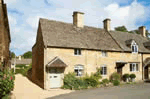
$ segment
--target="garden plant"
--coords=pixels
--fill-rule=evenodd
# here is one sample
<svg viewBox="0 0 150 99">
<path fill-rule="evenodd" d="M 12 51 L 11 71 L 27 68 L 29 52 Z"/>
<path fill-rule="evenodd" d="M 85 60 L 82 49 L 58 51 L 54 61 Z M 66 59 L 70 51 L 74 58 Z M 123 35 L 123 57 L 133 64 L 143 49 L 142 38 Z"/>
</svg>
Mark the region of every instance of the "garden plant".
<svg viewBox="0 0 150 99">
<path fill-rule="evenodd" d="M 12 90 L 13 90 L 14 86 L 14 82 L 15 78 L 14 73 L 13 73 L 8 69 L 3 69 L 5 70 L 0 70 L 0 99 L 3 97 L 8 95 L 8 93 L 9 95 Z"/>
</svg>

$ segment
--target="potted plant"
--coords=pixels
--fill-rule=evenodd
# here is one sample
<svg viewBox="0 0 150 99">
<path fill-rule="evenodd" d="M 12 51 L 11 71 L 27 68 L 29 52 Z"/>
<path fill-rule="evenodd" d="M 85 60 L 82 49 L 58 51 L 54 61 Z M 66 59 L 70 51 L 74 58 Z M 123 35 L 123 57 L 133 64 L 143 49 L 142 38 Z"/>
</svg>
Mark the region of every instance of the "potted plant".
<svg viewBox="0 0 150 99">
<path fill-rule="evenodd" d="M 134 74 L 130 74 L 131 81 L 134 82 L 135 82 L 136 75 Z"/>
<path fill-rule="evenodd" d="M 123 77 L 124 81 L 129 82 L 129 76 L 131 75 L 127 74 L 124 74 Z"/>
</svg>

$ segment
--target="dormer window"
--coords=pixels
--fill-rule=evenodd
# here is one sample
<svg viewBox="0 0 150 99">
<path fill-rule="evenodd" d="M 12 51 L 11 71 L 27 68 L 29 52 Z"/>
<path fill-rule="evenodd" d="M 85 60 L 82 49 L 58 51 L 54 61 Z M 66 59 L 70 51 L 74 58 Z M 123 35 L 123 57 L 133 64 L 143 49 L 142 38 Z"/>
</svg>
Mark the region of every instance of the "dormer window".
<svg viewBox="0 0 150 99">
<path fill-rule="evenodd" d="M 135 42 L 134 40 L 131 45 L 132 53 L 138 53 L 138 46 Z"/>
</svg>

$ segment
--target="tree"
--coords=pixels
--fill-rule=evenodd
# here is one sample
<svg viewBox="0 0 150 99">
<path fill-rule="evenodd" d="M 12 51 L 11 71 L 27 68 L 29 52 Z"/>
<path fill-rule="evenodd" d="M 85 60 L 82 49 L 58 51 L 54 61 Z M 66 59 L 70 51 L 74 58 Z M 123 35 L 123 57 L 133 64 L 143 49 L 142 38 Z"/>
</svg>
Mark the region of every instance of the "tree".
<svg viewBox="0 0 150 99">
<path fill-rule="evenodd" d="M 24 59 L 25 58 L 32 58 L 32 52 L 30 51 L 26 52 L 23 54 Z"/>
<path fill-rule="evenodd" d="M 139 30 L 136 30 L 128 31 L 126 27 L 124 26 L 118 26 L 120 27 L 115 27 L 115 30 L 118 31 L 124 32 L 133 33 L 140 34 Z M 146 30 L 146 36 L 149 40 L 150 38 L 150 32 L 149 34 L 148 30 Z"/>
<path fill-rule="evenodd" d="M 120 27 L 116 27 L 115 30 L 117 31 L 128 32 L 127 28 L 124 26 L 118 26 Z"/>
<path fill-rule="evenodd" d="M 11 54 L 11 58 L 15 58 L 15 53 L 14 52 L 10 52 Z"/>
</svg>

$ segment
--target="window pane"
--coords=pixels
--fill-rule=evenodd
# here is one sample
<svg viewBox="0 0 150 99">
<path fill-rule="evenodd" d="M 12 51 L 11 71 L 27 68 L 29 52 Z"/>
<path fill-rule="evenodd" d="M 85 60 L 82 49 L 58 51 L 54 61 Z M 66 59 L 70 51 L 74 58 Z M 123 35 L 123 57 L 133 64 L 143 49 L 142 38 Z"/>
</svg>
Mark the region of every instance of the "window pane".
<svg viewBox="0 0 150 99">
<path fill-rule="evenodd" d="M 132 52 L 134 52 L 134 46 L 132 46 Z"/>
<path fill-rule="evenodd" d="M 74 69 L 75 74 L 76 72 L 76 76 L 82 76 L 83 74 L 83 68 L 84 70 L 83 66 L 79 65 L 80 66 L 75 66 Z"/>
<path fill-rule="evenodd" d="M 104 73 L 106 76 L 107 72 L 107 67 L 104 67 Z"/>
<path fill-rule="evenodd" d="M 135 52 L 137 52 L 137 46 L 135 46 Z"/>
<path fill-rule="evenodd" d="M 107 73 L 107 67 L 101 67 L 101 75 L 106 75 Z"/>
<path fill-rule="evenodd" d="M 136 71 L 140 71 L 138 69 L 138 64 L 136 64 Z"/>
<path fill-rule="evenodd" d="M 78 75 L 78 70 L 76 68 L 74 71 L 76 74 L 77 77 Z"/>
<path fill-rule="evenodd" d="M 78 49 L 78 55 L 81 55 L 81 51 L 82 50 Z"/>
<path fill-rule="evenodd" d="M 130 64 L 130 71 L 132 71 L 132 64 Z"/>
<path fill-rule="evenodd" d="M 77 55 L 77 49 L 74 49 L 74 54 Z"/>
</svg>

